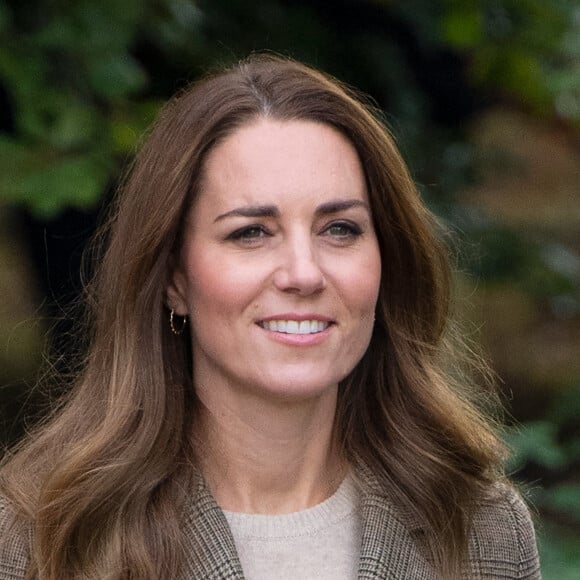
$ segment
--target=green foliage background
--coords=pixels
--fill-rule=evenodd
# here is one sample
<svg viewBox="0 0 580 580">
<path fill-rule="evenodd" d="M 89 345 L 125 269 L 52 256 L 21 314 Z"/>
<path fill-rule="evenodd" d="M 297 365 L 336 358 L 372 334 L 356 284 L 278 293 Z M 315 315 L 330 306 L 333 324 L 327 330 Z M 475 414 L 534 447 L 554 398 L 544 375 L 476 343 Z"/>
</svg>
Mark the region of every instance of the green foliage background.
<svg viewBox="0 0 580 580">
<path fill-rule="evenodd" d="M 26 2 L 0 1 L 0 230 L 16 212 L 27 211 L 37 219 L 50 221 L 70 207 L 89 210 L 97 207 L 115 184 L 160 106 L 171 94 L 216 64 L 231 62 L 254 50 L 273 50 L 305 60 L 370 93 L 382 108 L 423 190 L 426 200 L 467 244 L 462 269 L 484 287 L 509 283 L 537 301 L 565 305 L 574 320 L 580 315 L 578 252 L 560 240 L 555 246 L 543 233 L 525 231 L 485 218 L 462 200 L 462 191 L 477 182 L 482 161 L 467 132 L 471 119 L 485 109 L 507 103 L 533 118 L 561 126 L 578 141 L 580 126 L 580 7 L 577 0 L 344 0 L 339 2 L 264 0 L 204 0 L 33 0 Z M 530 496 L 538 508 L 544 578 L 556 580 L 580 578 L 580 376 L 572 375 L 546 409 L 520 413 L 514 400 L 512 415 L 529 421 L 505 435 L 515 450 L 512 467 L 518 478 L 530 481 Z M 6 410 L 15 408 L 6 391 L 0 391 Z"/>
</svg>

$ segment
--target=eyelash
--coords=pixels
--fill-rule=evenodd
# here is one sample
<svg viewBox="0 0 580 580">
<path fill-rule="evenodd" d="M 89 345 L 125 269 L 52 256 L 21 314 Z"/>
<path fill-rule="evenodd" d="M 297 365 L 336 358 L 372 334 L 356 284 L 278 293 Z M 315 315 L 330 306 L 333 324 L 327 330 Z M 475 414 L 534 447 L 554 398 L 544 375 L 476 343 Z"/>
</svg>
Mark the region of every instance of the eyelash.
<svg viewBox="0 0 580 580">
<path fill-rule="evenodd" d="M 349 221 L 337 221 L 329 224 L 322 232 L 323 235 L 328 235 L 342 241 L 361 236 L 364 231 L 356 224 Z M 254 241 L 264 237 L 268 237 L 272 235 L 270 231 L 262 225 L 258 224 L 252 224 L 238 229 L 228 235 L 226 239 L 233 241 L 252 243 Z M 344 233 L 338 233 L 332 234 L 331 231 L 336 228 L 340 228 L 347 231 Z"/>
<path fill-rule="evenodd" d="M 348 221 L 336 221 L 338 222 L 333 222 L 327 226 L 324 232 L 334 236 L 341 239 L 354 238 L 359 237 L 363 232 L 361 228 L 356 224 L 352 222 Z M 334 235 L 330 233 L 333 228 L 340 228 L 346 230 L 346 233 L 340 234 L 334 234 Z"/>
<path fill-rule="evenodd" d="M 254 225 L 245 226 L 236 230 L 228 235 L 226 239 L 236 241 L 246 241 L 255 240 L 267 236 L 272 235 L 262 225 L 256 224 L 252 224 Z M 258 232 L 258 235 L 250 235 L 254 232 Z"/>
</svg>

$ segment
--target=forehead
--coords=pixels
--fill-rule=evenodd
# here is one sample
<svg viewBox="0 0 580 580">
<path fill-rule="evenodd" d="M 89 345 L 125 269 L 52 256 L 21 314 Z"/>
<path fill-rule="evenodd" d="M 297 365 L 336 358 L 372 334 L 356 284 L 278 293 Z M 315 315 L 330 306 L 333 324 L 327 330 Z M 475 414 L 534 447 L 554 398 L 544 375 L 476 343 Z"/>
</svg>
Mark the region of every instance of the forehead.
<svg viewBox="0 0 580 580">
<path fill-rule="evenodd" d="M 282 121 L 265 118 L 260 118 L 240 128 L 221 142 L 211 151 L 205 160 L 197 204 L 217 205 L 247 203 L 284 202 L 299 198 L 312 198 L 345 197 L 367 199 L 364 174 L 357 152 L 349 140 L 336 129 L 326 124 L 302 120 Z"/>
</svg>

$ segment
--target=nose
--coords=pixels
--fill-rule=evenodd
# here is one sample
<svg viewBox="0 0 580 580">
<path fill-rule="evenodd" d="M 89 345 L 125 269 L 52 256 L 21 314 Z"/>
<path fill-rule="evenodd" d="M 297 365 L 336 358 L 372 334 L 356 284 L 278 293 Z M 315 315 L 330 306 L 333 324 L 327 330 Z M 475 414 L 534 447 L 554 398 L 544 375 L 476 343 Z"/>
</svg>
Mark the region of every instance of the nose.
<svg viewBox="0 0 580 580">
<path fill-rule="evenodd" d="M 285 244 L 281 256 L 280 264 L 274 275 L 274 284 L 278 290 L 303 295 L 310 295 L 320 291 L 326 286 L 326 281 L 315 249 L 309 236 L 294 239 Z"/>
</svg>

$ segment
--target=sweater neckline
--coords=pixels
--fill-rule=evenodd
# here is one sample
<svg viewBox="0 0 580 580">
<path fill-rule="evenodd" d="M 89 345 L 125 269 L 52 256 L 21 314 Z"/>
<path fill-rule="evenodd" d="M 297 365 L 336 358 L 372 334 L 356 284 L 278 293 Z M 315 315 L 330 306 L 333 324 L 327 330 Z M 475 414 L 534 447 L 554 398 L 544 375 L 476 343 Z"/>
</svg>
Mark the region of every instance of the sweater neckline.
<svg viewBox="0 0 580 580">
<path fill-rule="evenodd" d="M 285 514 L 251 514 L 224 510 L 224 514 L 232 531 L 235 536 L 246 538 L 282 538 L 297 537 L 312 534 L 335 524 L 349 517 L 352 513 L 357 511 L 359 500 L 359 494 L 353 476 L 348 474 L 334 494 L 324 501 L 307 509 Z"/>
</svg>

